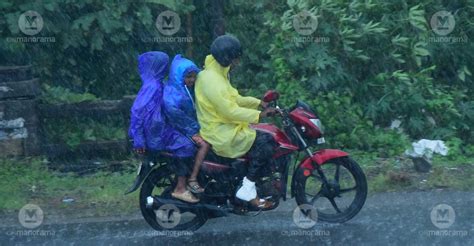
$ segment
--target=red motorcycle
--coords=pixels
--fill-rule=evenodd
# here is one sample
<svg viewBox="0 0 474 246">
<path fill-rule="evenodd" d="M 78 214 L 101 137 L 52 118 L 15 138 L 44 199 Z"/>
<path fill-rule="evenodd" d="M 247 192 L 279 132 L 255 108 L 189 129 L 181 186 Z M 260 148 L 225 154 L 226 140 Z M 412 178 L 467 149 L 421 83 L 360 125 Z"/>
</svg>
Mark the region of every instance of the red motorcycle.
<svg viewBox="0 0 474 246">
<path fill-rule="evenodd" d="M 290 174 L 291 159 L 296 160 L 292 170 L 291 189 L 291 198 L 295 197 L 296 203 L 300 205 L 307 204 L 317 209 L 317 219 L 324 222 L 341 223 L 349 220 L 357 214 L 365 203 L 367 192 L 367 184 L 365 175 L 359 165 L 349 157 L 348 153 L 334 149 L 324 149 L 314 152 L 308 147 L 314 144 L 324 144 L 323 128 L 320 120 L 307 104 L 298 100 L 295 106 L 290 109 L 279 109 L 277 102 L 279 95 L 276 91 L 268 91 L 264 96 L 263 100 L 278 109 L 283 131 L 274 125 L 266 123 L 251 125 L 253 129 L 271 134 L 278 144 L 271 159 L 261 172 L 261 177 L 256 183 L 258 196 L 272 201 L 273 205 L 270 209 L 276 208 L 279 204 L 280 199 L 287 200 L 287 186 Z M 141 186 L 139 201 L 142 214 L 149 225 L 157 230 L 198 230 L 208 219 L 227 215 L 231 213 L 242 215 L 249 215 L 260 212 L 251 209 L 247 204 L 235 198 L 235 194 L 245 175 L 249 162 L 246 157 L 231 159 L 218 156 L 210 151 L 203 164 L 198 179 L 200 184 L 205 188 L 205 192 L 199 195 L 200 203 L 192 204 L 171 198 L 171 193 L 176 183 L 176 178 L 168 164 L 174 161 L 173 155 L 165 152 L 159 153 L 148 163 L 144 162 L 139 168 L 139 172 L 134 184 L 127 193 L 133 192 Z M 297 164 L 300 153 L 304 153 L 305 157 Z"/>
</svg>

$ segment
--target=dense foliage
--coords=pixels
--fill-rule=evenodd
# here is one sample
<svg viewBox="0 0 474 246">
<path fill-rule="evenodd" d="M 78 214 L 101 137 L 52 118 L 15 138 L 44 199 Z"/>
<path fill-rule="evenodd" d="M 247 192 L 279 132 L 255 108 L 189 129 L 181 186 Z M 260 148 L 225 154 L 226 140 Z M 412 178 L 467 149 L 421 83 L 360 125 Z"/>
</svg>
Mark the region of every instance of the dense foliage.
<svg viewBox="0 0 474 246">
<path fill-rule="evenodd" d="M 474 67 L 472 36 L 474 30 L 473 5 L 465 1 L 420 1 L 415 3 L 410 1 L 307 1 L 301 0 L 278 4 L 260 1 L 251 6 L 243 1 L 229 11 L 238 11 L 240 19 L 249 20 L 244 28 L 239 28 L 237 23 L 234 29 L 238 36 L 253 38 L 246 39 L 248 50 L 245 70 L 240 73 L 243 82 L 256 78 L 260 89 L 275 88 L 287 95 L 285 102 L 290 106 L 295 98 L 302 98 L 311 103 L 328 127 L 334 145 L 371 149 L 400 150 L 407 141 L 407 136 L 387 129 L 393 120 L 400 120 L 405 133 L 412 138 L 455 139 L 459 138 L 470 143 L 474 143 L 474 85 L 470 69 Z M 436 42 L 437 35 L 431 30 L 430 19 L 433 14 L 443 9 L 454 13 L 456 25 L 450 37 L 460 37 L 459 42 Z M 292 26 L 293 16 L 306 9 L 319 18 L 318 29 L 311 36 L 314 42 L 307 42 Z"/>
<path fill-rule="evenodd" d="M 275 88 L 283 94 L 281 103 L 290 106 L 297 97 L 311 104 L 326 125 L 331 145 L 368 150 L 378 150 L 389 155 L 401 153 L 410 139 L 427 138 L 474 144 L 474 85 L 472 75 L 474 48 L 474 4 L 467 0 L 382 1 L 378 0 L 289 0 L 285 2 L 262 0 L 251 1 L 238 0 L 225 2 L 226 31 L 240 38 L 245 50 L 241 65 L 232 72 L 232 82 L 244 92 L 258 96 L 267 89 Z M 187 13 L 192 15 L 193 59 L 201 66 L 212 39 L 210 21 L 210 1 L 180 1 L 156 0 L 119 2 L 86 0 L 24 3 L 9 0 L 0 2 L 0 13 L 2 64 L 15 64 L 34 63 L 43 83 L 49 85 L 44 91 L 61 93 L 61 86 L 75 93 L 90 93 L 100 98 L 119 98 L 126 94 L 135 94 L 140 84 L 136 71 L 136 58 L 139 53 L 149 50 L 165 50 L 171 55 L 185 52 L 189 43 L 145 42 L 147 38 L 161 36 L 154 24 L 156 16 L 163 10 L 170 9 L 179 13 L 183 24 L 176 36 L 186 36 Z M 18 28 L 18 15 L 27 10 L 35 10 L 43 16 L 45 27 L 40 36 L 56 36 L 55 43 L 8 43 L 4 37 L 23 36 Z M 430 25 L 431 16 L 442 9 L 453 13 L 456 27 L 448 36 L 456 40 L 440 40 Z M 294 16 L 305 9 L 318 17 L 317 31 L 306 37 L 297 33 L 292 25 Z M 394 119 L 400 120 L 403 131 L 388 129 Z"/>
<path fill-rule="evenodd" d="M 1 43 L 2 51 L 1 64 L 15 64 L 34 63 L 41 77 L 41 81 L 46 84 L 65 87 L 77 92 L 90 92 L 102 98 L 118 98 L 125 94 L 130 94 L 136 91 L 140 84 L 136 69 L 136 59 L 139 54 L 151 50 L 164 50 L 170 53 L 184 52 L 184 44 L 165 42 L 158 43 L 149 41 L 151 38 L 161 36 L 155 26 L 156 15 L 164 10 L 171 9 L 179 13 L 184 13 L 194 10 L 194 6 L 186 4 L 182 1 L 163 0 L 131 1 L 102 1 L 92 0 L 74 1 L 70 0 L 56 1 L 11 1 L 1 1 L 0 8 L 2 15 L 0 22 L 2 36 Z M 41 14 L 44 22 L 44 29 L 35 36 L 54 37 L 54 42 L 38 43 L 8 42 L 7 37 L 27 36 L 20 32 L 18 21 L 20 15 L 27 10 L 33 10 Z M 181 30 L 176 35 L 185 36 L 185 31 Z"/>
</svg>

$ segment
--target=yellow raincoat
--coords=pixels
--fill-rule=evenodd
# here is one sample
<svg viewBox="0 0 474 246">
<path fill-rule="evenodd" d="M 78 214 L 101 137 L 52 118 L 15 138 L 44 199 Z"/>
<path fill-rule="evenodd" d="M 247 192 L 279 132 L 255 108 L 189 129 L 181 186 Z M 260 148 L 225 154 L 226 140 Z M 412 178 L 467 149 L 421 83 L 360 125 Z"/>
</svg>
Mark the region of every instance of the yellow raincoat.
<svg viewBox="0 0 474 246">
<path fill-rule="evenodd" d="M 249 128 L 249 123 L 258 123 L 260 113 L 257 109 L 261 101 L 252 97 L 244 97 L 240 96 L 237 90 L 231 86 L 228 76 L 230 66 L 224 67 L 219 64 L 212 55 L 208 55 L 205 60 L 205 67 L 198 75 L 195 87 L 196 108 L 197 116 L 201 128 L 199 133 L 205 140 L 211 144 L 215 153 L 221 156 L 231 158 L 241 157 L 250 150 L 256 136 L 255 130 Z"/>
</svg>

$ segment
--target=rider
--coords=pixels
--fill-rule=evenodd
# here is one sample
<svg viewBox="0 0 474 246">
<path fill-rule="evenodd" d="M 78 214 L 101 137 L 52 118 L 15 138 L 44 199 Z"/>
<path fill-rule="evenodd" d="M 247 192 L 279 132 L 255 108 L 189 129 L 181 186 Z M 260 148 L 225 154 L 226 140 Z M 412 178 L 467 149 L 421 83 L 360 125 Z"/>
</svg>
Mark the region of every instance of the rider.
<svg viewBox="0 0 474 246">
<path fill-rule="evenodd" d="M 142 168 L 145 169 L 143 173 L 147 173 L 151 168 L 150 162 L 154 162 L 159 153 L 164 150 L 172 152 L 176 157 L 171 165 L 182 184 L 186 180 L 186 176 L 190 173 L 188 165 L 192 162 L 192 154 L 196 150 L 189 139 L 183 139 L 181 134 L 172 127 L 166 122 L 164 112 L 162 112 L 163 98 L 163 81 L 166 76 L 168 69 L 169 59 L 168 55 L 162 52 L 154 51 L 141 54 L 138 59 L 138 68 L 143 84 L 133 104 L 131 111 L 131 119 L 129 131 L 129 135 L 133 142 L 133 147 L 136 153 L 140 154 L 143 158 Z M 198 202 L 188 190 L 185 200 L 189 202 Z"/>
<path fill-rule="evenodd" d="M 200 71 L 194 63 L 178 54 L 174 58 L 172 62 L 169 74 L 169 78 L 164 90 L 164 111 L 170 125 L 181 133 L 179 137 L 180 141 L 187 142 L 191 147 L 186 149 L 189 151 L 181 155 L 193 156 L 195 151 L 191 146 L 195 146 L 190 140 L 194 141 L 199 148 L 195 158 L 195 164 L 187 185 L 185 188 L 185 179 L 178 179 L 178 183 L 172 195 L 173 197 L 190 202 L 200 201 L 187 191 L 186 193 L 186 188 L 193 193 L 202 193 L 204 190 L 197 181 L 197 177 L 202 163 L 209 149 L 209 144 L 199 136 L 199 125 L 197 121 L 195 108 L 194 95 L 194 85 L 197 75 Z"/>
<path fill-rule="evenodd" d="M 229 35 L 224 35 L 215 39 L 211 46 L 211 54 L 206 57 L 204 70 L 198 74 L 195 89 L 197 105 L 196 109 L 199 122 L 201 126 L 200 135 L 212 145 L 214 151 L 221 156 L 231 158 L 241 157 L 247 153 L 250 160 L 250 164 L 247 175 L 243 180 L 242 187 L 236 192 L 236 198 L 249 202 L 256 207 L 267 208 L 273 204 L 257 197 L 255 182 L 258 177 L 260 169 L 272 155 L 276 143 L 270 134 L 258 132 L 249 127 L 249 123 L 258 123 L 260 119 L 275 113 L 275 109 L 267 108 L 267 103 L 252 97 L 242 97 L 230 83 L 228 71 L 239 63 L 242 52 L 242 48 L 238 39 Z M 256 110 L 260 106 L 267 109 L 263 111 Z"/>
<path fill-rule="evenodd" d="M 168 70 L 169 58 L 167 54 L 159 51 L 152 51 L 141 54 L 138 58 L 138 68 L 143 84 L 133 104 L 131 111 L 131 121 L 129 131 L 129 135 L 133 142 L 133 147 L 136 152 L 140 154 L 146 154 L 146 150 L 155 151 L 163 150 L 164 144 L 162 137 L 162 133 L 168 130 L 166 125 L 164 124 L 165 120 L 161 112 L 162 96 L 163 88 L 162 83 Z"/>
</svg>

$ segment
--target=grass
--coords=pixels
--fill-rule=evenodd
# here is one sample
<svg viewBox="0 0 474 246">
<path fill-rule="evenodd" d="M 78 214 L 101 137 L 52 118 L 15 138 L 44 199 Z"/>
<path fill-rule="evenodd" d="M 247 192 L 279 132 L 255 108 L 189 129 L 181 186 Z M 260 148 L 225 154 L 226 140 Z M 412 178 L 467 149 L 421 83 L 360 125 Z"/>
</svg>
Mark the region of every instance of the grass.
<svg viewBox="0 0 474 246">
<path fill-rule="evenodd" d="M 23 206 L 28 203 L 33 203 L 38 205 L 43 208 L 60 209 L 64 211 L 77 212 L 78 209 L 93 209 L 95 215 L 102 216 L 117 213 L 124 214 L 138 210 L 138 193 L 133 193 L 124 197 L 124 192 L 132 183 L 136 173 L 120 173 L 100 172 L 87 176 L 78 176 L 72 173 L 66 174 L 53 172 L 48 169 L 45 161 L 40 158 L 28 158 L 23 160 L 0 159 L 0 198 L 0 209 L 7 213 L 17 211 Z M 64 203 L 63 198 L 74 198 L 74 203 Z"/>
<path fill-rule="evenodd" d="M 441 188 L 446 188 L 458 190 L 471 190 L 474 185 L 474 157 L 467 157 L 465 156 L 459 157 L 446 156 L 448 157 L 437 156 L 433 158 L 431 171 L 427 173 L 419 173 L 415 171 L 412 161 L 406 157 L 379 158 L 376 154 L 353 151 L 352 156 L 362 167 L 368 179 L 369 193 L 392 191 L 402 191 L 427 190 Z"/>
</svg>

